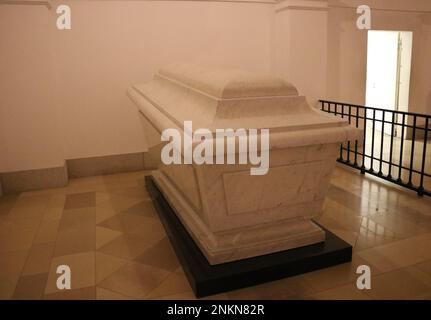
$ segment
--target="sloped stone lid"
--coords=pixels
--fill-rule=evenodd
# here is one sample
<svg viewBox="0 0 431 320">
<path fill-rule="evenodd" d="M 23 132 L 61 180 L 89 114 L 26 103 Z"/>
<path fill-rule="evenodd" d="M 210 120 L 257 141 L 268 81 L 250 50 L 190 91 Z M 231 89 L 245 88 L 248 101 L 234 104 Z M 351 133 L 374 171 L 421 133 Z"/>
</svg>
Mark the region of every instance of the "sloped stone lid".
<svg viewBox="0 0 431 320">
<path fill-rule="evenodd" d="M 193 129 L 206 128 L 215 133 L 217 129 L 230 128 L 234 129 L 241 128 L 269 129 L 271 133 L 270 140 L 271 148 L 281 148 L 289 146 L 301 146 L 313 144 L 334 143 L 350 140 L 359 140 L 362 136 L 361 130 L 351 127 L 347 120 L 324 113 L 309 106 L 304 96 L 299 96 L 297 90 L 285 80 L 257 75 L 246 71 L 232 70 L 215 70 L 194 65 L 180 64 L 173 64 L 160 70 L 150 82 L 136 85 L 129 89 L 128 94 L 137 105 L 140 111 L 156 130 L 160 132 L 167 128 L 175 128 L 181 130 L 185 121 L 193 120 Z"/>
<path fill-rule="evenodd" d="M 263 75 L 259 75 L 242 70 L 230 69 L 213 69 L 195 65 L 182 63 L 176 63 L 167 66 L 160 69 L 158 75 L 180 83 L 189 87 L 216 98 L 221 99 L 249 98 L 260 97 L 298 96 L 298 92 L 296 88 L 288 82 L 282 79 Z"/>
</svg>

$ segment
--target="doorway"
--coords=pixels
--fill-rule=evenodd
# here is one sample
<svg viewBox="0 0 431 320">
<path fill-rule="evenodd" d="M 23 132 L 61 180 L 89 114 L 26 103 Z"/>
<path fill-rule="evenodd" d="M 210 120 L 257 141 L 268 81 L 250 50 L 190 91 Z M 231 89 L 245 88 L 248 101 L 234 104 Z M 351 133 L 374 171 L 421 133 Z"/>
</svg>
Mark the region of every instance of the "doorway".
<svg viewBox="0 0 431 320">
<path fill-rule="evenodd" d="M 366 106 L 389 110 L 408 111 L 412 50 L 413 32 L 369 30 L 368 35 L 367 64 L 366 97 Z M 392 126 L 385 123 L 384 134 L 391 134 Z M 376 111 L 376 120 L 383 120 L 383 111 Z M 376 130 L 382 131 L 382 122 L 376 121 Z M 385 120 L 392 121 L 391 113 L 386 113 Z M 368 111 L 368 117 L 373 117 L 372 111 Z"/>
</svg>

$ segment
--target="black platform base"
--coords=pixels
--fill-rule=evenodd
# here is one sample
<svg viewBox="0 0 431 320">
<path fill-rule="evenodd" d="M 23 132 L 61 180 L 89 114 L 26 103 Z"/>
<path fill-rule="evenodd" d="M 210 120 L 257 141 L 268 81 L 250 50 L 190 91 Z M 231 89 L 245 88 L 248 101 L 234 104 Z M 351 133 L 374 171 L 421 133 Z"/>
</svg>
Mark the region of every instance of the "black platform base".
<svg viewBox="0 0 431 320">
<path fill-rule="evenodd" d="M 146 176 L 146 183 L 147 188 L 153 200 L 154 205 L 167 232 L 168 236 L 194 292 L 197 297 L 202 297 L 284 278 L 344 263 L 350 262 L 352 258 L 352 247 L 347 243 L 330 232 L 326 230 L 326 239 L 325 243 L 294 249 L 258 257 L 213 266 L 209 264 L 207 260 L 177 217 L 173 209 L 168 203 L 153 180 L 152 176 Z"/>
</svg>

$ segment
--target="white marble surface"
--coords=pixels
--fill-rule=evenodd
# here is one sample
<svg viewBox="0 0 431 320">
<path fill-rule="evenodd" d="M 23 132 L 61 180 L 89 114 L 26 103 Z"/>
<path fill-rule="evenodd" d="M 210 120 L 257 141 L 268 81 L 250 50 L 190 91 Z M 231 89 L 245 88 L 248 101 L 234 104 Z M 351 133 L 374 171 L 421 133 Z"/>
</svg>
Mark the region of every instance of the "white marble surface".
<svg viewBox="0 0 431 320">
<path fill-rule="evenodd" d="M 211 264 L 217 264 L 312 244 L 325 241 L 324 232 L 310 220 L 320 212 L 331 175 L 334 169 L 340 142 L 362 138 L 361 131 L 348 125 L 346 121 L 311 108 L 293 85 L 283 80 L 236 70 L 216 70 L 181 64 L 175 64 L 161 69 L 152 82 L 132 87 L 129 91 L 129 95 L 141 111 L 150 144 L 156 150 L 160 150 L 160 141 L 156 138 L 165 128 L 175 128 L 181 131 L 184 121 L 192 120 L 194 129 L 207 128 L 213 131 L 218 128 L 268 128 L 270 132 L 270 168 L 268 174 L 263 176 L 250 176 L 250 165 L 161 165 L 153 174 L 157 184 L 176 211 L 181 220 Z"/>
</svg>

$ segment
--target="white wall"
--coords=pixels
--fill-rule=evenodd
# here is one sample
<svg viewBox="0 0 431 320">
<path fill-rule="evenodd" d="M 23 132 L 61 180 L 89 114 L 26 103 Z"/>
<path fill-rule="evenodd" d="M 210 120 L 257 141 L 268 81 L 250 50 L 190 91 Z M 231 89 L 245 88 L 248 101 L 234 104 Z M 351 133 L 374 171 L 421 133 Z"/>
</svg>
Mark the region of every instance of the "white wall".
<svg viewBox="0 0 431 320">
<path fill-rule="evenodd" d="M 42 168 L 60 165 L 66 159 L 146 151 L 145 138 L 135 108 L 126 95 L 126 90 L 131 84 L 148 81 L 160 66 L 175 61 L 188 61 L 224 66 L 231 66 L 269 73 L 271 62 L 272 5 L 263 3 L 190 1 L 51 1 L 54 9 L 50 11 L 43 7 L 0 6 L 1 71 L 0 76 L 0 172 Z M 72 31 L 60 31 L 55 28 L 55 7 L 59 3 L 71 5 L 72 13 Z"/>
<path fill-rule="evenodd" d="M 0 6 L 0 172 L 62 166 L 64 162 L 63 153 L 62 132 L 60 123 L 59 108 L 54 104 L 53 87 L 52 53 L 50 27 L 50 13 L 43 7 L 23 7 L 19 9 L 12 6 Z"/>
<path fill-rule="evenodd" d="M 309 103 L 316 106 L 319 99 L 326 95 L 327 59 L 327 20 L 328 14 L 325 10 L 325 4 L 320 1 L 285 1 L 281 3 L 276 7 L 275 25 L 275 43 L 274 48 L 275 52 L 274 73 L 288 80 L 297 87 L 301 95 L 305 95 Z"/>
<path fill-rule="evenodd" d="M 410 94 L 411 74 L 411 67 L 413 35 L 411 32 L 402 32 L 400 33 L 402 44 L 401 58 L 400 65 L 401 63 L 400 72 L 400 81 L 399 104 L 399 110 L 404 111 L 408 111 L 409 107 Z"/>
<path fill-rule="evenodd" d="M 431 2 L 427 0 L 327 0 L 291 0 L 280 3 L 196 1 L 89 1 L 54 0 L 51 12 L 44 7 L 0 6 L 0 172 L 60 166 L 68 159 L 146 151 L 145 138 L 135 108 L 126 95 L 126 89 L 133 83 L 148 81 L 160 66 L 173 61 L 187 61 L 224 66 L 230 66 L 279 75 L 292 82 L 313 106 L 320 97 L 361 104 L 365 102 L 367 32 L 356 29 L 356 5 L 369 3 L 373 8 L 373 29 L 413 31 L 413 44 L 410 99 L 410 111 L 431 113 L 431 14 L 409 11 L 410 9 L 431 11 Z M 72 31 L 60 31 L 55 28 L 55 6 L 61 3 L 69 4 L 72 9 Z M 328 2 L 330 6 L 329 10 L 322 9 Z"/>
</svg>

